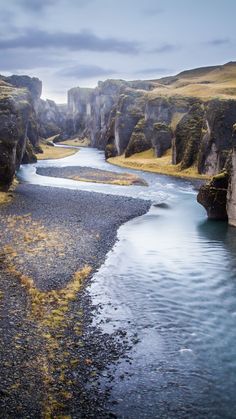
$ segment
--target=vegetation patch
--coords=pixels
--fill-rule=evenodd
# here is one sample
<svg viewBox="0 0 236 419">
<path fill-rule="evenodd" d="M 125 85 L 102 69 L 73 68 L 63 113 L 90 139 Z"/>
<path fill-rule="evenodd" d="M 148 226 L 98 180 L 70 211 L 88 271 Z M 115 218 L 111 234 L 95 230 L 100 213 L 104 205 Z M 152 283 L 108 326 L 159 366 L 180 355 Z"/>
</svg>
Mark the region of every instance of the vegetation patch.
<svg viewBox="0 0 236 419">
<path fill-rule="evenodd" d="M 124 186 L 137 185 L 147 186 L 147 184 L 144 180 L 137 176 L 133 174 L 123 173 L 122 174 L 110 173 L 108 172 L 104 174 L 98 174 L 96 173 L 94 177 L 92 173 L 91 172 L 91 177 L 73 176 L 70 178 L 78 181 L 87 182 L 100 183 L 107 184 Z"/>
<path fill-rule="evenodd" d="M 76 138 L 72 139 L 69 139 L 58 143 L 58 144 L 65 145 L 80 147 L 89 147 L 91 144 L 90 140 L 87 138 L 79 139 L 81 138 Z"/>
<path fill-rule="evenodd" d="M 7 204 L 10 202 L 11 202 L 13 195 L 10 193 L 4 192 L 0 192 L 0 205 Z"/>
<path fill-rule="evenodd" d="M 173 165 L 171 162 L 171 157 L 172 151 L 168 150 L 162 157 L 156 159 L 153 148 L 148 150 L 140 153 L 137 153 L 127 158 L 123 155 L 108 159 L 109 163 L 123 167 L 128 167 L 132 169 L 140 170 L 172 176 L 183 178 L 210 179 L 209 176 L 199 174 L 196 165 L 184 170 L 181 170 L 181 164 Z"/>
<path fill-rule="evenodd" d="M 161 96 L 167 97 L 193 97 L 202 99 L 204 101 L 214 98 L 229 99 L 236 99 L 236 63 L 232 62 L 221 66 L 210 67 L 195 69 L 183 72 L 172 78 L 168 78 L 168 82 L 165 78 L 157 81 L 158 82 L 157 87 L 148 93 L 150 100 L 154 99 Z"/>
<path fill-rule="evenodd" d="M 43 153 L 41 153 L 37 154 L 37 159 L 39 160 L 54 159 L 58 159 L 62 158 L 67 157 L 74 154 L 78 152 L 78 150 L 69 148 L 68 149 L 63 147 L 57 147 L 50 145 L 45 144 L 41 144 L 41 146 Z"/>
</svg>

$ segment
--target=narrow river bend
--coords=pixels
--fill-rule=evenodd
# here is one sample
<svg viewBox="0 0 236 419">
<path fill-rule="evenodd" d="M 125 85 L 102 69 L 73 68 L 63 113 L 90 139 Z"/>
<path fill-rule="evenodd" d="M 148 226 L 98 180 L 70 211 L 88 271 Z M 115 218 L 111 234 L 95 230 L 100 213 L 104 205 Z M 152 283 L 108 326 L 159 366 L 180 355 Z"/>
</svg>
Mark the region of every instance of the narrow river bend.
<svg viewBox="0 0 236 419">
<path fill-rule="evenodd" d="M 116 378 L 111 395 L 111 409 L 120 418 L 217 418 L 230 419 L 236 416 L 236 230 L 224 223 L 207 221 L 205 211 L 196 202 L 196 193 L 190 182 L 149 173 L 137 173 L 148 182 L 149 187 L 135 186 L 117 186 L 79 182 L 37 175 L 36 167 L 84 166 L 120 172 L 134 173 L 133 171 L 112 166 L 104 161 L 103 152 L 85 148 L 75 155 L 59 160 L 41 161 L 34 165 L 22 166 L 18 175 L 21 181 L 37 184 L 129 196 L 152 200 L 154 204 L 148 213 L 125 224 L 118 231 L 118 242 L 108 255 L 105 263 L 94 276 L 90 291 L 96 303 L 103 303 L 99 318 L 108 332 L 120 327 L 135 337 L 131 364 L 122 360 L 114 370 Z"/>
</svg>

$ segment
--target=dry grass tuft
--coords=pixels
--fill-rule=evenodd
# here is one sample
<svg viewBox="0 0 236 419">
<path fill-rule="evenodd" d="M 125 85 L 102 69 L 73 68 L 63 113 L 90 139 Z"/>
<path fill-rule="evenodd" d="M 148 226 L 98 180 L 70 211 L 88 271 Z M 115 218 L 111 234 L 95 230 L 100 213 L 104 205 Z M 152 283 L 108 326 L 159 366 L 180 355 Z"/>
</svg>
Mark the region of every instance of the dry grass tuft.
<svg viewBox="0 0 236 419">
<path fill-rule="evenodd" d="M 11 202 L 13 195 L 9 193 L 5 192 L 0 192 L 0 205 L 7 204 L 10 202 Z"/>
</svg>

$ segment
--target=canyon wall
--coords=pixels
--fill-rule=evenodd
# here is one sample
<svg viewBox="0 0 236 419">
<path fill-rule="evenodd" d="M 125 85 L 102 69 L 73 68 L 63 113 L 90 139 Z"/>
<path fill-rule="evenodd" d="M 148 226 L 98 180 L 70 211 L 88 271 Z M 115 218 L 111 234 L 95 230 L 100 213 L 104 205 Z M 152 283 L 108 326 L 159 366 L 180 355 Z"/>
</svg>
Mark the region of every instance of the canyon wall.
<svg viewBox="0 0 236 419">
<path fill-rule="evenodd" d="M 178 166 L 179 171 L 193 167 L 197 173 L 214 177 L 208 186 L 201 188 L 198 200 L 206 207 L 209 218 L 220 219 L 228 218 L 230 224 L 236 226 L 236 92 L 235 87 L 236 71 L 236 63 L 232 62 L 220 66 L 196 69 L 184 72 L 178 75 L 157 80 L 128 82 L 121 80 L 109 80 L 99 83 L 97 88 L 93 89 L 73 88 L 68 93 L 68 115 L 66 125 L 66 136 L 88 137 L 92 146 L 104 150 L 106 158 L 113 157 L 123 154 L 127 157 L 152 148 L 155 152 L 156 158 L 162 157 L 169 148 L 171 152 L 172 164 Z"/>
<path fill-rule="evenodd" d="M 106 82 L 102 82 L 94 89 L 73 88 L 68 92 L 68 105 L 67 132 L 68 136 L 78 135 L 89 138 L 93 147 L 104 149 L 107 158 L 123 154 L 128 157 L 135 153 L 154 148 L 156 157 L 161 157 L 168 149 L 172 149 L 172 164 L 179 164 L 181 169 L 185 169 L 195 165 L 199 174 L 215 175 L 229 164 L 231 158 L 233 125 L 236 121 L 236 100 L 214 99 L 202 100 L 198 98 L 173 95 L 168 97 L 154 94 L 157 82 L 125 82 L 121 80 L 107 80 Z"/>
<path fill-rule="evenodd" d="M 11 184 L 16 170 L 18 169 L 21 163 L 29 163 L 37 160 L 35 156 L 34 152 L 40 150 L 39 143 L 40 137 L 46 137 L 59 133 L 64 129 L 65 119 L 65 112 L 58 107 L 53 101 L 44 101 L 40 99 L 42 88 L 42 83 L 39 79 L 26 76 L 9 76 L 11 77 L 0 76 L 0 189 L 7 190 Z"/>
</svg>

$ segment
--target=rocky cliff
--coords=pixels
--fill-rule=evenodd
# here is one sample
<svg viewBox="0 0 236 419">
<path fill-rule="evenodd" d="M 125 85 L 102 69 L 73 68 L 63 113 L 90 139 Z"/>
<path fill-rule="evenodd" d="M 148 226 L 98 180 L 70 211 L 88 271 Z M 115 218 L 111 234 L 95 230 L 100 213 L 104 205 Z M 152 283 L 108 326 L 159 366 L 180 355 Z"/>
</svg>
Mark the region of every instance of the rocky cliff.
<svg viewBox="0 0 236 419">
<path fill-rule="evenodd" d="M 162 157 L 168 149 L 171 149 L 172 163 L 182 170 L 193 168 L 197 173 L 215 176 L 223 171 L 223 175 L 213 178 L 212 182 L 200 191 L 199 200 L 206 207 L 209 217 L 224 219 L 228 216 L 230 224 L 236 225 L 236 135 L 235 131 L 236 115 L 236 63 L 232 62 L 220 66 L 201 68 L 183 72 L 175 76 L 144 82 L 140 81 L 128 82 L 121 80 L 109 80 L 99 83 L 96 89 L 88 89 L 76 88 L 70 90 L 68 94 L 68 115 L 66 127 L 68 136 L 75 135 L 89 138 L 92 146 L 105 150 L 106 158 L 112 157 L 123 154 L 127 157 L 139 152 L 152 148 L 155 152 L 156 159 Z"/>
<path fill-rule="evenodd" d="M 65 114 L 64 109 L 60 109 L 53 101 L 44 101 L 40 99 L 42 88 L 42 84 L 39 79 L 26 76 L 9 76 L 11 77 L 0 76 L 0 189 L 7 190 L 12 182 L 15 172 L 21 163 L 27 163 L 37 161 L 33 151 L 39 150 L 39 141 L 40 137 L 48 136 L 60 133 L 64 127 L 65 119 Z"/>
<path fill-rule="evenodd" d="M 62 134 L 65 130 L 66 119 L 67 107 L 63 105 L 58 105 L 53 101 L 48 99 L 44 100 L 40 99 L 37 104 L 36 108 L 36 112 L 38 124 L 38 128 L 40 137 L 44 138 L 48 138 L 58 134 Z"/>
<path fill-rule="evenodd" d="M 16 87 L 0 79 L 0 187 L 2 190 L 6 189 L 10 186 L 16 170 L 19 166 L 24 156 L 27 145 L 29 149 L 29 134 L 33 135 L 33 141 L 37 140 L 35 131 L 32 130 L 32 122 L 35 116 L 32 97 L 27 89 Z"/>
<path fill-rule="evenodd" d="M 153 148 L 157 158 L 162 156 L 168 148 L 172 150 L 172 164 L 179 164 L 182 169 L 195 166 L 199 174 L 215 175 L 230 163 L 232 144 L 232 133 L 233 125 L 236 121 L 236 91 L 231 85 L 229 80 L 236 78 L 236 63 L 229 63 L 224 66 L 212 67 L 204 69 L 198 69 L 182 73 L 176 76 L 147 82 L 138 81 L 128 82 L 121 80 L 109 80 L 99 83 L 97 88 L 93 89 L 74 88 L 68 92 L 68 103 L 67 134 L 90 138 L 92 146 L 105 150 L 106 157 L 110 157 L 123 154 L 127 157 L 138 152 Z"/>
</svg>

